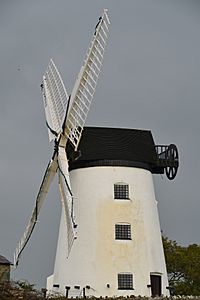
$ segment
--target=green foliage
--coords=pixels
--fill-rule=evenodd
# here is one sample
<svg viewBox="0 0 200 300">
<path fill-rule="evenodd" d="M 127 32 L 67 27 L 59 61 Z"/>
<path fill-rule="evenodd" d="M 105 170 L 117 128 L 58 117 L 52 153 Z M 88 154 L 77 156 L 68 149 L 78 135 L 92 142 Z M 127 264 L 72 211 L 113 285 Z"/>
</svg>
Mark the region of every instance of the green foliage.
<svg viewBox="0 0 200 300">
<path fill-rule="evenodd" d="M 0 300 L 39 300 L 44 299 L 43 294 L 35 289 L 34 290 L 34 285 L 31 284 L 27 281 L 18 281 L 14 282 L 5 282 L 0 285 Z"/>
<path fill-rule="evenodd" d="M 163 237 L 163 243 L 166 261 L 168 275 L 169 279 L 169 283 L 171 290 L 174 295 L 187 295 L 200 296 L 200 245 L 193 244 L 188 246 L 189 247 L 184 247 L 179 245 L 174 241 L 169 240 L 167 237 Z"/>
<path fill-rule="evenodd" d="M 18 280 L 20 281 L 16 281 L 15 284 L 17 286 L 23 290 L 23 291 L 28 292 L 34 292 L 37 290 L 34 288 L 34 284 L 30 284 L 27 280 Z"/>
</svg>

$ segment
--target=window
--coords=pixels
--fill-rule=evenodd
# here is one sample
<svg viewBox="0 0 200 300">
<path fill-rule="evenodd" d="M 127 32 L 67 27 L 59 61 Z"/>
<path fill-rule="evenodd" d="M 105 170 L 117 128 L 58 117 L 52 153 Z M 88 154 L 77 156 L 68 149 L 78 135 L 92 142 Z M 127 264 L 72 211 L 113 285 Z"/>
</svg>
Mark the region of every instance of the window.
<svg viewBox="0 0 200 300">
<path fill-rule="evenodd" d="M 124 183 L 116 183 L 118 184 L 114 184 L 114 199 L 129 199 L 129 185 Z"/>
<path fill-rule="evenodd" d="M 120 223 L 122 224 L 115 224 L 115 239 L 122 240 L 130 240 L 131 238 L 131 225 L 129 224 L 124 224 Z"/>
<path fill-rule="evenodd" d="M 121 290 L 128 290 L 133 289 L 133 274 L 129 273 L 122 273 L 118 274 L 118 289 Z"/>
</svg>

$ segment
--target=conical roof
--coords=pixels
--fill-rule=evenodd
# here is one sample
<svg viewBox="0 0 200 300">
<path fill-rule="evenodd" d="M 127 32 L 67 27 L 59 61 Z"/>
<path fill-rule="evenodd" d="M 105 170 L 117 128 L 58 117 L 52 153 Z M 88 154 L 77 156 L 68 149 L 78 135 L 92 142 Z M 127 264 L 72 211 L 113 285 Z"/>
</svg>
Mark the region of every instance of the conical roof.
<svg viewBox="0 0 200 300">
<path fill-rule="evenodd" d="M 12 263 L 4 257 L 5 256 L 0 255 L 0 264 L 9 265 L 13 264 Z"/>
</svg>

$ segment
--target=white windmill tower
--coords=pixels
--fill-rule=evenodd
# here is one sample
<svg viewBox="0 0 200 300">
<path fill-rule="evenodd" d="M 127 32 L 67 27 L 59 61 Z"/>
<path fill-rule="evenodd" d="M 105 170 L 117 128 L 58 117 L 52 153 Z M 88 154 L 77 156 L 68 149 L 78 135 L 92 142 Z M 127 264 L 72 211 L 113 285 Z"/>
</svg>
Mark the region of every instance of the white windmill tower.
<svg viewBox="0 0 200 300">
<path fill-rule="evenodd" d="M 36 204 L 25 232 L 15 252 L 15 264 L 17 265 L 22 252 L 30 237 L 38 218 L 38 215 L 54 175 L 58 172 L 62 206 L 62 211 L 56 256 L 53 274 L 47 278 L 47 288 L 49 292 L 55 292 L 64 293 L 67 297 L 76 296 L 106 296 L 139 295 L 149 296 L 154 295 L 169 295 L 167 276 L 162 244 L 158 214 L 152 178 L 152 173 L 162 173 L 166 170 L 167 177 L 172 180 L 175 176 L 178 168 L 178 153 L 175 145 L 165 146 L 155 146 L 152 136 L 150 131 L 129 129 L 102 128 L 88 127 L 83 128 L 94 93 L 101 67 L 108 33 L 109 21 L 107 12 L 105 9 L 96 26 L 84 64 L 81 69 L 70 98 L 68 97 L 63 83 L 52 59 L 44 76 L 42 86 L 46 117 L 50 141 L 55 139 L 55 150 L 46 171 L 36 200 Z"/>
</svg>

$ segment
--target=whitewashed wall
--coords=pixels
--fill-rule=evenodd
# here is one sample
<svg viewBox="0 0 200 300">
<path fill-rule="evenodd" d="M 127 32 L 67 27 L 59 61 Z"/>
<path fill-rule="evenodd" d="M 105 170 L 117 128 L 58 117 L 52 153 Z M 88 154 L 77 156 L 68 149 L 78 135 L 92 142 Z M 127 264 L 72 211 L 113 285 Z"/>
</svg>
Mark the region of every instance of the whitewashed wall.
<svg viewBox="0 0 200 300">
<path fill-rule="evenodd" d="M 65 286 L 70 286 L 69 296 L 81 296 L 83 288 L 87 286 L 91 287 L 90 289 L 86 288 L 86 296 L 92 295 L 97 296 L 109 296 L 134 295 L 151 296 L 151 289 L 146 286 L 150 283 L 150 273 L 162 274 L 162 294 L 169 295 L 167 288 L 168 284 L 162 244 L 157 206 L 157 202 L 155 198 L 152 174 L 148 171 L 143 169 L 130 167 L 91 167 L 87 168 L 77 169 L 70 172 L 72 188 L 75 198 L 74 206 L 75 210 L 76 221 L 78 225 L 78 236 L 74 243 L 69 258 L 67 258 L 66 229 L 64 222 L 64 216 L 62 215 L 55 263 L 54 274 L 49 279 L 47 283 L 47 289 L 52 290 L 52 284 L 59 284 L 59 288 L 53 288 L 54 291 L 65 293 Z M 132 240 L 115 240 L 115 224 L 121 222 L 131 223 Z M 117 274 L 123 272 L 131 272 L 133 275 L 133 281 L 134 290 L 118 290 Z M 114 200 L 114 183 L 123 182 L 129 184 L 129 190 L 130 200 Z M 80 286 L 80 289 L 74 289 L 75 285 Z M 109 289 L 106 284 L 110 285 Z"/>
</svg>

